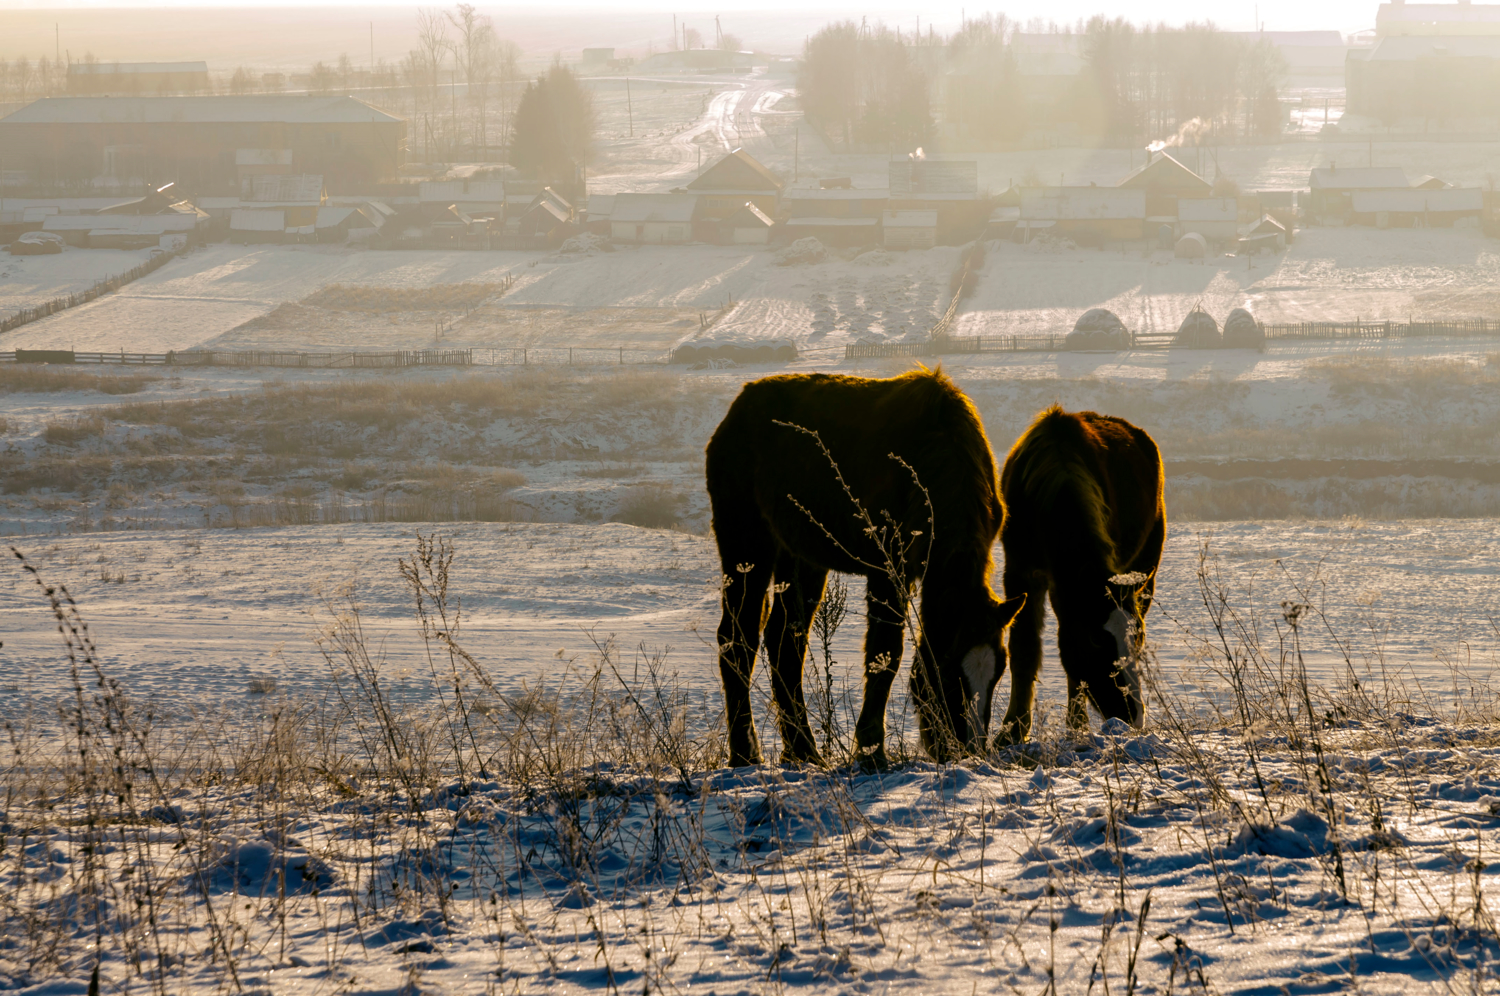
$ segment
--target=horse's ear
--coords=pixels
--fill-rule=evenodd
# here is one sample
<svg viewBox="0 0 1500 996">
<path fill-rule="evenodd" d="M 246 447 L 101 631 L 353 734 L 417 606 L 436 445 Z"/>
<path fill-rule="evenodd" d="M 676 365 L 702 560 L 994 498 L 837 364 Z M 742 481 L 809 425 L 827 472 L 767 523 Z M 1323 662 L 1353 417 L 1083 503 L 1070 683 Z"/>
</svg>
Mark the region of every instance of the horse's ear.
<svg viewBox="0 0 1500 996">
<path fill-rule="evenodd" d="M 1002 601 L 991 599 L 991 617 L 995 630 L 1002 630 L 1009 626 L 1025 604 L 1027 597 L 1025 593 L 1016 597 Z"/>
</svg>

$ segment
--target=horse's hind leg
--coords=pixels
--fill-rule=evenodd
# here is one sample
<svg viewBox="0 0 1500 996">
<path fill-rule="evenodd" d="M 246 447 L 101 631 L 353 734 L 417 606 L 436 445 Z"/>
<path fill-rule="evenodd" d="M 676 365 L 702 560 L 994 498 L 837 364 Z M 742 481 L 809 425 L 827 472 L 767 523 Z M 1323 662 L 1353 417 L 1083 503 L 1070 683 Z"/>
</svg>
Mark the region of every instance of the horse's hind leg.
<svg viewBox="0 0 1500 996">
<path fill-rule="evenodd" d="M 891 688 L 898 671 L 903 650 L 903 635 L 907 606 L 906 596 L 884 576 L 869 577 L 866 595 L 868 618 L 864 657 L 865 682 L 863 703 L 855 730 L 855 747 L 861 766 L 867 770 L 884 769 L 888 764 L 884 743 L 886 710 Z"/>
<path fill-rule="evenodd" d="M 774 542 L 759 517 L 743 519 L 732 524 L 723 522 L 716 508 L 715 527 L 723 572 L 721 601 L 722 615 L 717 634 L 720 672 L 724 691 L 730 767 L 763 763 L 751 706 L 750 685 L 760 642 L 760 629 L 773 567 Z"/>
<path fill-rule="evenodd" d="M 823 764 L 808 722 L 802 679 L 811 622 L 824 593 L 827 571 L 801 560 L 782 549 L 775 560 L 772 598 L 765 628 L 765 639 L 771 670 L 773 692 L 783 743 L 782 759 L 786 763 Z"/>
<path fill-rule="evenodd" d="M 1008 654 L 1012 685 L 1009 706 L 994 742 L 998 746 L 1024 743 L 1030 735 L 1037 680 L 1042 666 L 1043 652 L 1042 636 L 1045 619 L 1045 588 L 1020 575 L 1007 572 L 1004 578 L 1005 597 L 1012 598 L 1023 593 L 1027 596 L 1026 603 L 1009 629 Z"/>
</svg>

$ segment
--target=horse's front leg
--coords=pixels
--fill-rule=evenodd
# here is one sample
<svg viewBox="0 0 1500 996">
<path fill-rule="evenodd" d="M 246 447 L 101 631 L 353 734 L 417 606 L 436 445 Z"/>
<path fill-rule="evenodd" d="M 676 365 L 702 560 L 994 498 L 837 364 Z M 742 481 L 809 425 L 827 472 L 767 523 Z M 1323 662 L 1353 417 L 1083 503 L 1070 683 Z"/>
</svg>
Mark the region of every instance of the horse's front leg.
<svg viewBox="0 0 1500 996">
<path fill-rule="evenodd" d="M 775 560 L 772 601 L 765 628 L 765 639 L 770 665 L 774 699 L 783 742 L 782 761 L 788 764 L 824 764 L 810 727 L 803 689 L 802 678 L 812 619 L 822 599 L 828 572 L 783 552 Z"/>
<path fill-rule="evenodd" d="M 864 651 L 865 688 L 863 702 L 855 733 L 856 756 L 864 770 L 881 770 L 889 766 L 885 749 L 886 709 L 892 686 L 898 672 L 903 651 L 907 603 L 906 595 L 884 577 L 873 577 L 868 580 L 866 594 L 868 622 Z"/>
</svg>

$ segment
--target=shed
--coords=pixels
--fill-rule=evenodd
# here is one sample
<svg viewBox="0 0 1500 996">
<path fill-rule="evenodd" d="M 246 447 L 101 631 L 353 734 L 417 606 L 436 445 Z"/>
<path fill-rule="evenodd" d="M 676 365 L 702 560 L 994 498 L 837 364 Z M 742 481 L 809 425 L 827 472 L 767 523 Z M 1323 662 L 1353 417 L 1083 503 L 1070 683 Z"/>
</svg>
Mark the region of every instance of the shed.
<svg viewBox="0 0 1500 996">
<path fill-rule="evenodd" d="M 1371 190 L 1410 189 L 1410 182 L 1403 169 L 1396 167 L 1362 167 L 1339 169 L 1333 164 L 1327 168 L 1315 168 L 1310 173 L 1309 214 L 1321 224 L 1343 224 L 1347 222 L 1352 211 L 1352 196 L 1354 191 Z"/>
<path fill-rule="evenodd" d="M 720 241 L 729 244 L 769 244 L 775 222 L 750 201 L 746 201 L 742 208 L 731 215 L 720 223 Z"/>
<path fill-rule="evenodd" d="M 1027 188 L 1022 191 L 1018 226 L 1022 241 L 1028 241 L 1037 231 L 1046 230 L 1084 245 L 1139 241 L 1145 238 L 1147 195 L 1145 190 L 1110 187 L 1063 187 Z"/>
<path fill-rule="evenodd" d="M 1349 218 L 1352 223 L 1377 227 L 1451 227 L 1465 218 L 1479 218 L 1483 211 L 1484 195 L 1482 188 L 1450 188 L 1435 189 L 1408 189 L 1357 191 L 1352 194 Z"/>
<path fill-rule="evenodd" d="M 1192 233 L 1198 234 L 1211 243 L 1231 242 L 1238 237 L 1239 205 L 1236 197 L 1205 198 L 1179 198 L 1178 203 L 1179 232 L 1184 235 Z"/>
<path fill-rule="evenodd" d="M 163 234 L 181 234 L 196 238 L 200 220 L 196 213 L 192 214 L 174 212 L 161 215 L 50 215 L 43 221 L 42 230 L 60 235 L 66 243 L 78 247 L 117 247 L 123 240 L 121 233 L 134 233 L 144 245 L 155 245 Z M 105 236 L 96 241 L 94 237 L 95 231 Z"/>
<path fill-rule="evenodd" d="M 610 217 L 611 237 L 617 241 L 632 242 L 643 244 L 682 244 L 691 240 L 698 199 L 695 195 L 664 193 L 618 193 L 615 198 Z"/>
<path fill-rule="evenodd" d="M 1285 248 L 1288 241 L 1288 233 L 1286 227 L 1272 215 L 1266 214 L 1244 234 L 1248 237 L 1254 237 L 1271 236 L 1277 239 L 1277 248 Z"/>
<path fill-rule="evenodd" d="M 314 226 L 314 238 L 321 243 L 341 243 L 353 238 L 373 236 L 383 224 L 384 219 L 375 212 L 349 206 L 325 206 L 318 209 Z"/>
<path fill-rule="evenodd" d="M 861 246 L 879 243 L 882 237 L 881 220 L 879 216 L 863 217 L 804 216 L 786 219 L 779 225 L 779 237 L 782 241 L 791 242 L 801 238 L 814 237 L 824 245 L 845 246 Z"/>
<path fill-rule="evenodd" d="M 938 219 L 937 239 L 945 243 L 954 244 L 981 236 L 990 212 L 979 198 L 977 160 L 941 160 L 906 158 L 888 162 L 889 209 L 900 211 L 936 211 Z"/>
<path fill-rule="evenodd" d="M 610 216 L 613 209 L 615 194 L 595 194 L 588 197 L 586 209 L 583 213 L 584 228 L 591 233 L 607 236 L 610 234 Z"/>
<path fill-rule="evenodd" d="M 286 211 L 274 208 L 241 208 L 232 211 L 230 217 L 230 240 L 239 244 L 278 243 L 285 241 Z"/>
<path fill-rule="evenodd" d="M 883 245 L 890 249 L 930 249 L 937 243 L 938 212 L 934 210 L 885 210 L 882 217 Z"/>
</svg>

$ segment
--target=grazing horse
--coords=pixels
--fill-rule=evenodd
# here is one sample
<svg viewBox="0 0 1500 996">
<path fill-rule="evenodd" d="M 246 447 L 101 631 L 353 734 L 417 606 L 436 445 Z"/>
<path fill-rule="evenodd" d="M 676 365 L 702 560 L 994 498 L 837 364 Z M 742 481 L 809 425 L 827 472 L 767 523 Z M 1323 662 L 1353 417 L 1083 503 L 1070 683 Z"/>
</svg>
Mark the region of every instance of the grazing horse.
<svg viewBox="0 0 1500 996">
<path fill-rule="evenodd" d="M 1067 413 L 1055 405 L 1042 412 L 1009 452 L 1000 481 L 1007 514 L 1000 537 L 1005 559 L 1003 583 L 1007 597 L 1026 597 L 1025 607 L 1008 635 L 1013 694 L 996 743 L 1018 743 L 1029 737 L 1036 682 L 1042 664 L 1043 594 L 1049 595 L 1057 621 L 1059 654 L 1068 682 L 1068 723 L 1075 728 L 1087 728 L 1087 697 L 1105 718 L 1122 718 L 1138 728 L 1144 720 L 1144 706 L 1136 663 L 1144 640 L 1144 618 L 1150 607 L 1166 532 L 1162 461 L 1156 444 L 1146 432 L 1124 420 L 1092 412 Z"/>
<path fill-rule="evenodd" d="M 967 397 L 942 372 L 923 369 L 887 380 L 817 374 L 772 376 L 745 385 L 706 447 L 706 477 L 722 571 L 722 616 L 717 635 L 719 664 L 724 688 L 731 767 L 762 762 L 751 710 L 751 677 L 763 628 L 785 763 L 823 763 L 808 723 L 801 676 L 810 628 L 830 570 L 867 578 L 864 700 L 855 731 L 855 749 L 864 768 L 884 767 L 885 710 L 902 652 L 908 605 L 916 585 L 922 586 L 912 683 L 922 745 L 935 759 L 984 747 L 993 688 L 1006 663 L 1002 634 L 1024 600 L 998 600 L 991 587 L 991 550 L 1004 516 L 994 458 L 977 412 Z"/>
</svg>

